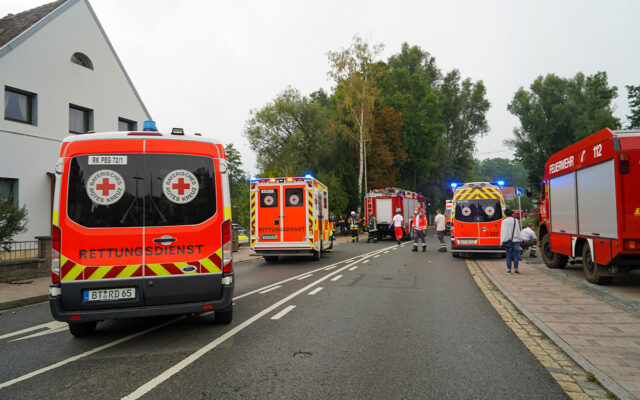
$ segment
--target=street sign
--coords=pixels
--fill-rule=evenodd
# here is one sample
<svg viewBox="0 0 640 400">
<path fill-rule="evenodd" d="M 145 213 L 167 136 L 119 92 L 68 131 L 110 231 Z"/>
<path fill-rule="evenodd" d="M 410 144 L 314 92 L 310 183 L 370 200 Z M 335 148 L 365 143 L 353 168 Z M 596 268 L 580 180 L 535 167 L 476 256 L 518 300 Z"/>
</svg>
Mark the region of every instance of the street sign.
<svg viewBox="0 0 640 400">
<path fill-rule="evenodd" d="M 514 193 L 517 197 L 521 197 L 524 193 L 524 189 L 520 187 L 517 187 L 514 192 Z"/>
</svg>

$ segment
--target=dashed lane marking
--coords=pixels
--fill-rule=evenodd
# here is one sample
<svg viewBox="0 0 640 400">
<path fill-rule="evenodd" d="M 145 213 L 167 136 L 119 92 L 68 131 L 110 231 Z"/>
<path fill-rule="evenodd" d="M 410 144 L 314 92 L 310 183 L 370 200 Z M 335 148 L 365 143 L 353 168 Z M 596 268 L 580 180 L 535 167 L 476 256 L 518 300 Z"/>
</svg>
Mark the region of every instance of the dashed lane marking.
<svg viewBox="0 0 640 400">
<path fill-rule="evenodd" d="M 381 255 L 376 255 L 372 257 L 377 258 Z"/>
<path fill-rule="evenodd" d="M 331 279 L 331 281 L 335 281 L 339 280 L 342 276 L 343 275 L 339 275 L 335 276 L 335 277 Z"/>
<path fill-rule="evenodd" d="M 350 268 L 349 267 L 349 271 L 352 271 L 358 268 L 357 264 L 356 266 L 354 266 Z"/>
<path fill-rule="evenodd" d="M 277 289 L 283 287 L 280 285 L 276 286 L 274 286 L 268 289 L 264 290 L 258 293 L 263 294 L 264 294 Z"/>
<path fill-rule="evenodd" d="M 309 275 L 304 275 L 296 279 L 298 280 L 302 280 L 310 277 L 314 275 L 312 274 L 307 274 Z"/>
<path fill-rule="evenodd" d="M 272 317 L 270 318 L 273 320 L 278 320 L 288 313 L 296 307 L 295 305 L 290 305 Z"/>
<path fill-rule="evenodd" d="M 385 251 L 382 253 L 386 254 L 390 252 L 389 251 Z"/>
<path fill-rule="evenodd" d="M 323 289 L 323 287 L 319 287 L 315 289 L 308 293 L 308 295 L 314 295 L 319 292 Z"/>
</svg>

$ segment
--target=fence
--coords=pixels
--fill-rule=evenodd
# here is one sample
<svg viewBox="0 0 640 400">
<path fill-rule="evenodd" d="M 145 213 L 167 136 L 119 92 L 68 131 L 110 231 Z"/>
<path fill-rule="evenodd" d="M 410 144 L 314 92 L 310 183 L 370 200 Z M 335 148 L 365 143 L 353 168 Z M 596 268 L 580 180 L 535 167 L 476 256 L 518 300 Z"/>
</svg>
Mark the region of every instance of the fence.
<svg viewBox="0 0 640 400">
<path fill-rule="evenodd" d="M 6 246 L 9 250 L 5 250 L 5 245 L 0 245 L 0 260 L 15 260 L 29 258 L 37 258 L 41 254 L 39 246 L 40 240 L 34 240 L 32 241 L 18 241 L 7 243 Z"/>
<path fill-rule="evenodd" d="M 37 240 L 33 241 L 10 242 L 11 251 L 6 251 L 0 248 L 0 283 L 10 282 L 49 276 L 51 272 L 51 237 L 46 236 L 44 237 L 36 237 Z"/>
</svg>

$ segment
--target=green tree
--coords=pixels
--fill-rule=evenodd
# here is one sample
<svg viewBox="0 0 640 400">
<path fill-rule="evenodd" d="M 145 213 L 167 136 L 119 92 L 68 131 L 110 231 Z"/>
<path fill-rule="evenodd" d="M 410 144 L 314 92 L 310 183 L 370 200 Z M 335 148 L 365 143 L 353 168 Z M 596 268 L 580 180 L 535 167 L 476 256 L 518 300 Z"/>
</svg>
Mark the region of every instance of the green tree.
<svg viewBox="0 0 640 400">
<path fill-rule="evenodd" d="M 321 105 L 307 97 L 302 96 L 298 90 L 293 88 L 287 88 L 272 101 L 259 110 L 252 110 L 250 119 L 246 123 L 244 135 L 248 138 L 251 148 L 256 152 L 258 165 L 266 175 L 283 176 L 299 175 L 305 172 L 317 172 L 324 153 L 328 151 L 330 144 L 331 136 L 328 131 L 328 122 L 325 108 Z"/>
<path fill-rule="evenodd" d="M 605 127 L 617 130 L 620 126 L 620 120 L 613 116 L 612 101 L 618 94 L 615 86 L 609 87 L 606 72 L 598 72 L 590 76 L 579 73 L 569 79 L 559 77 L 554 74 L 539 77 L 531 84 L 529 92 L 522 87 L 516 92 L 512 101 L 507 107 L 510 112 L 519 118 L 521 126 L 514 129 L 514 138 L 504 142 L 515 151 L 515 156 L 529 172 L 529 182 L 535 186 L 541 179 L 544 173 L 544 164 L 551 155 L 573 143 L 590 135 Z"/>
<path fill-rule="evenodd" d="M 627 85 L 628 96 L 629 106 L 631 114 L 627 116 L 629 123 L 627 127 L 629 129 L 640 129 L 640 85 L 636 86 L 631 85 Z"/>
<path fill-rule="evenodd" d="M 379 92 L 377 83 L 384 71 L 374 62 L 384 48 L 383 44 L 371 45 L 355 34 L 352 44 L 349 48 L 334 52 L 330 51 L 328 55 L 330 66 L 329 76 L 335 83 L 335 97 L 340 120 L 346 122 L 340 125 L 340 131 L 358 146 L 358 163 L 359 167 L 358 180 L 358 200 L 362 198 L 362 187 L 364 167 L 363 162 L 365 140 L 369 139 L 372 128 L 374 104 Z M 361 209 L 360 203 L 357 210 Z"/>
<path fill-rule="evenodd" d="M 0 246 L 6 251 L 11 251 L 10 243 L 14 236 L 25 231 L 26 231 L 26 225 L 28 221 L 27 216 L 28 213 L 25 206 L 18 208 L 7 202 L 0 202 Z"/>
<path fill-rule="evenodd" d="M 478 179 L 485 181 L 494 182 L 501 180 L 505 181 L 505 185 L 514 187 L 519 186 L 523 187 L 528 185 L 528 181 L 527 172 L 520 162 L 515 160 L 511 160 L 504 158 L 490 158 L 476 162 L 474 168 L 474 173 Z"/>
<path fill-rule="evenodd" d="M 225 151 L 228 164 L 228 168 L 232 216 L 234 222 L 240 224 L 246 228 L 249 223 L 250 200 L 249 187 L 249 182 L 247 174 L 242 168 L 242 162 L 240 154 L 233 144 L 229 144 L 225 147 Z"/>
</svg>

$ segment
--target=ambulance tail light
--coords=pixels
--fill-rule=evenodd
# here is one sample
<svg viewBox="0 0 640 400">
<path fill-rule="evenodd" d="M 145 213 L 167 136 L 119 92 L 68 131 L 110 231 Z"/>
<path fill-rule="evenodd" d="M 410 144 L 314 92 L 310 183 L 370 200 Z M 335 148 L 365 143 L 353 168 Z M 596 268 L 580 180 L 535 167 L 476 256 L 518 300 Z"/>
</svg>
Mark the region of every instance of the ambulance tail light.
<svg viewBox="0 0 640 400">
<path fill-rule="evenodd" d="M 58 226 L 52 225 L 52 261 L 51 265 L 52 279 L 52 284 L 60 284 L 60 263 L 61 241 L 61 231 Z"/>
<path fill-rule="evenodd" d="M 232 273 L 232 224 L 231 220 L 226 220 L 222 225 L 222 259 L 223 273 Z"/>
<path fill-rule="evenodd" d="M 626 250 L 640 250 L 640 240 L 624 240 L 623 243 L 623 248 Z"/>
<path fill-rule="evenodd" d="M 626 153 L 622 153 L 620 154 L 619 155 L 619 165 L 618 163 L 620 175 L 621 174 L 628 174 L 630 170 L 629 155 Z"/>
</svg>

